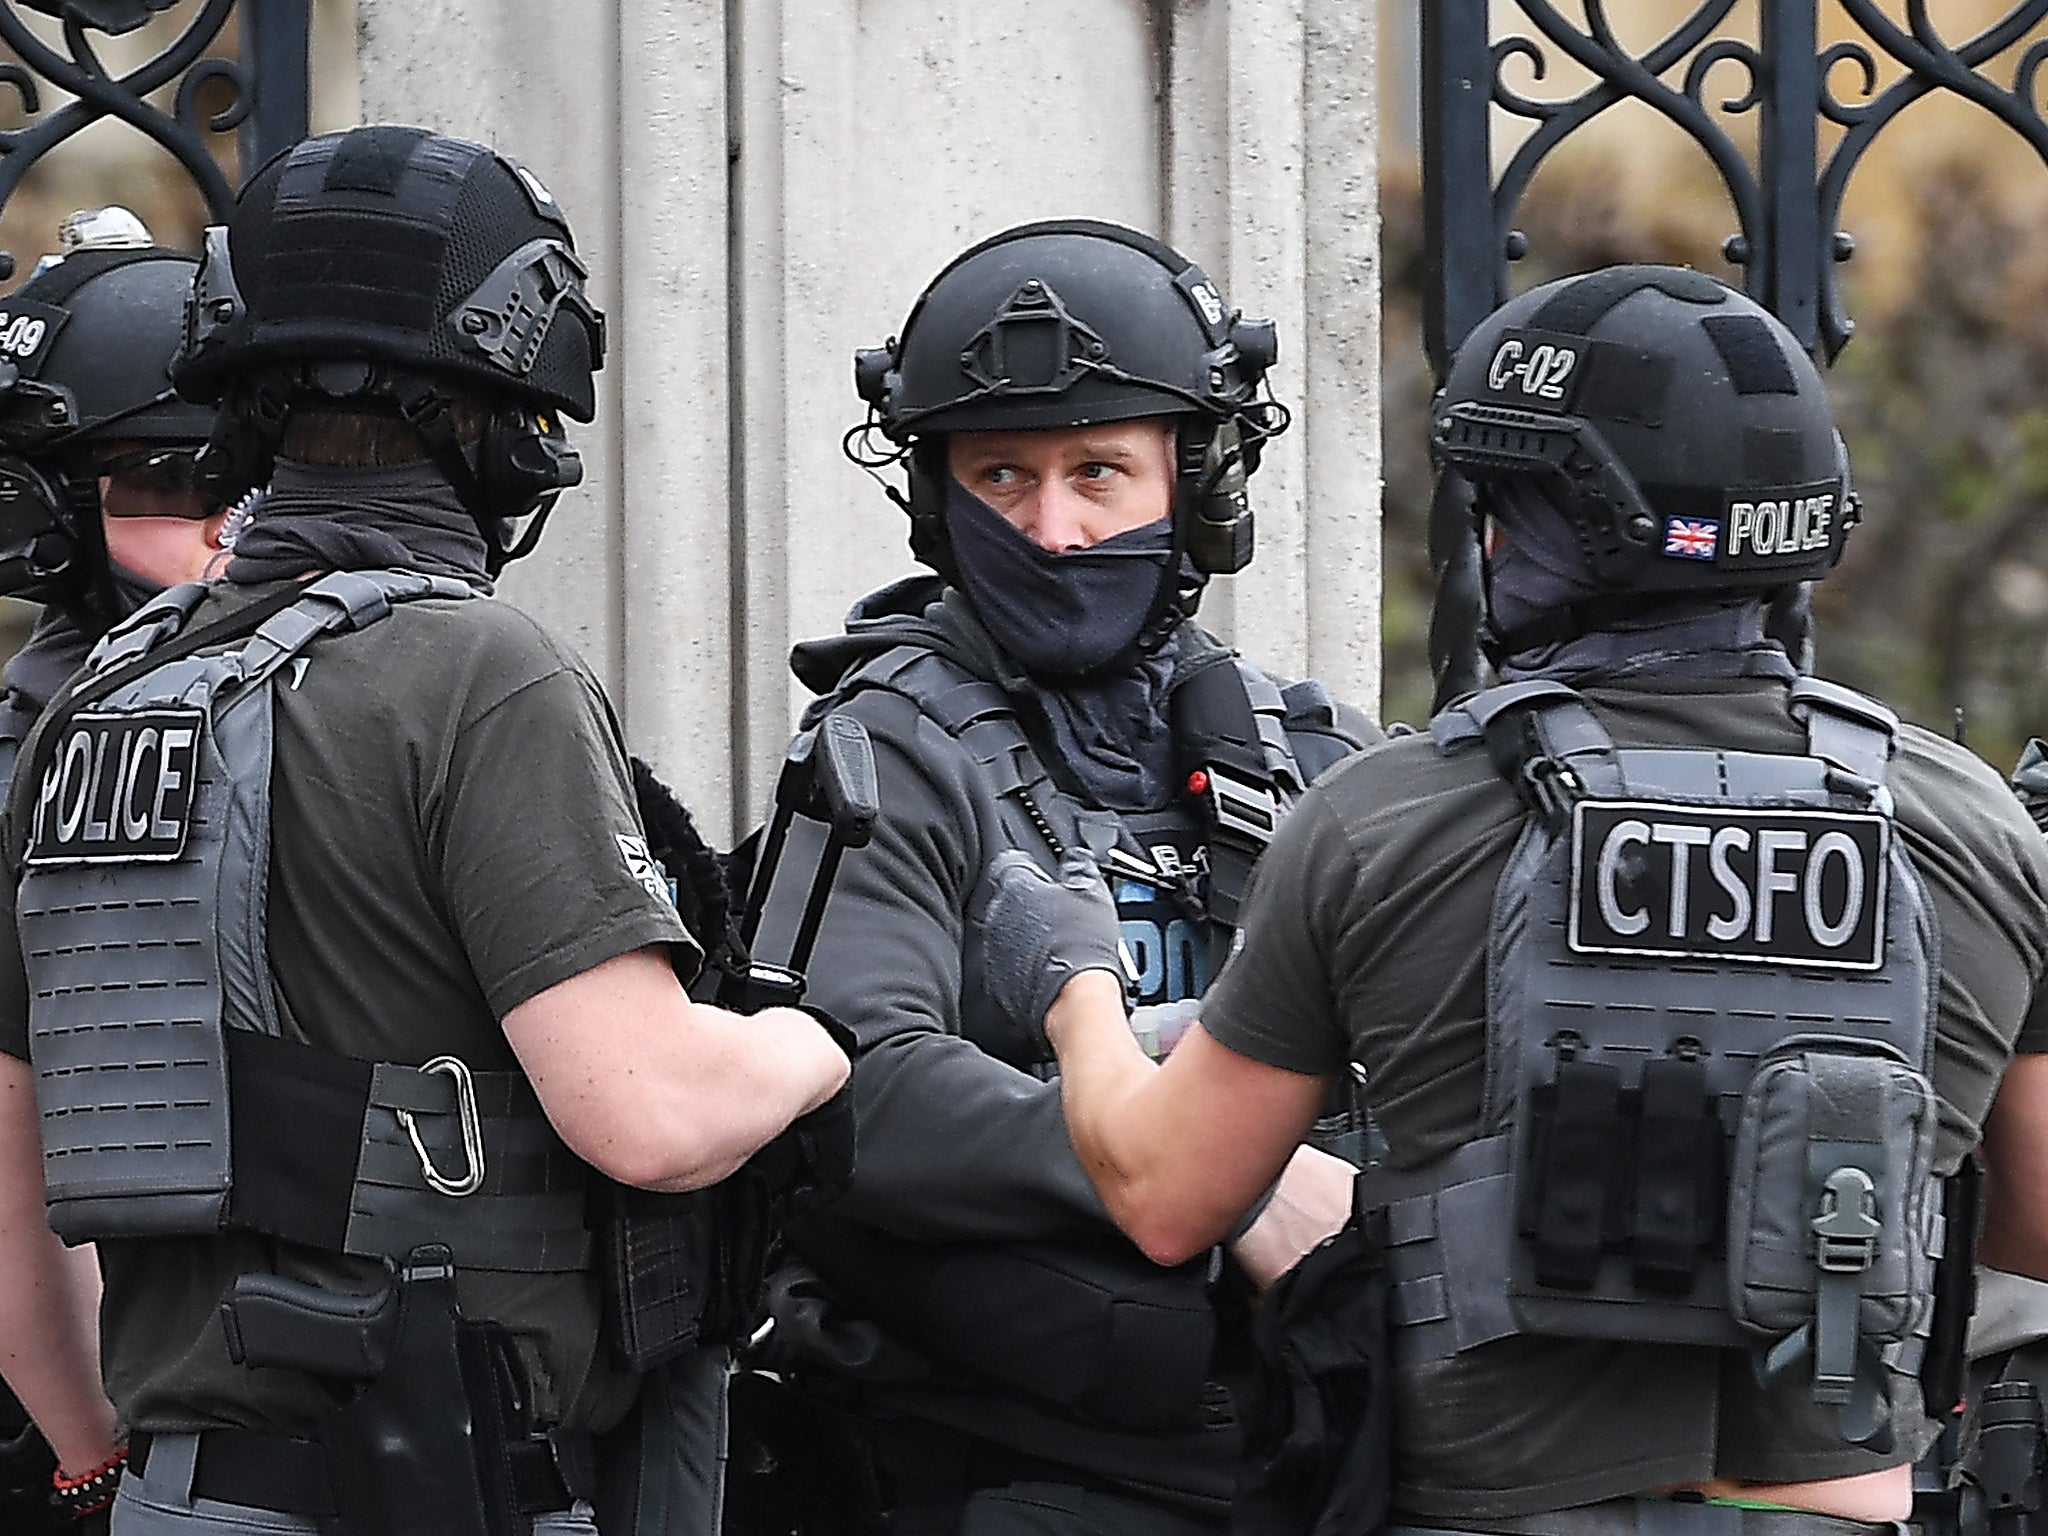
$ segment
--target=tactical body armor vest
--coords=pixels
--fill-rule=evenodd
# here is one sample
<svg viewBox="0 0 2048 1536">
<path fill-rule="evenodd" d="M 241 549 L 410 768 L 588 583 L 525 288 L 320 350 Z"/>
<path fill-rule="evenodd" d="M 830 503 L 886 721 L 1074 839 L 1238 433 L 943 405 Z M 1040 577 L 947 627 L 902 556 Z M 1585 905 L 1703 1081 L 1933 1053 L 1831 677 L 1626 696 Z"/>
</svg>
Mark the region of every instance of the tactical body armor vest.
<svg viewBox="0 0 2048 1536">
<path fill-rule="evenodd" d="M 1524 682 L 1478 694 L 1431 724 L 1440 752 L 1485 746 L 1531 812 L 1496 890 L 1488 952 L 1487 1058 L 1479 1138 L 1422 1170 L 1369 1174 L 1360 1199 L 1385 1210 L 1399 1349 L 1409 1358 L 1443 1356 L 1516 1334 L 1758 1348 L 1771 1379 L 1808 1379 L 1816 1401 L 1842 1404 L 1844 1437 L 1866 1442 L 1882 1434 L 1882 1367 L 1908 1369 L 1929 1320 L 1933 1266 L 1941 1246 L 1941 1190 L 1931 1171 L 1935 1110 L 1930 1083 L 1939 944 L 1931 904 L 1896 835 L 1886 778 L 1898 721 L 1880 705 L 1836 686 L 1806 679 L 1792 687 L 1790 707 L 1809 732 L 1805 756 L 1615 747 L 1579 696 L 1557 682 Z"/>
<path fill-rule="evenodd" d="M 906 644 L 881 653 L 842 683 L 837 700 L 878 688 L 906 698 L 961 746 L 975 764 L 1009 845 L 1030 854 L 1054 874 L 1066 849 L 1084 847 L 1098 859 L 1122 914 L 1127 946 L 1138 969 L 1133 1026 L 1155 1055 L 1169 1048 L 1193 1018 L 1193 1006 L 1226 949 L 1251 868 L 1302 791 L 1320 773 L 1366 743 L 1346 727 L 1321 685 L 1309 680 L 1284 689 L 1234 654 L 1191 628 L 1183 630 L 1182 655 L 1170 692 L 1177 776 L 1191 794 L 1157 810 L 1137 813 L 1093 809 L 1062 788 L 1029 739 L 1005 690 L 930 649 Z M 970 947 L 963 990 L 970 1015 L 980 991 L 972 970 L 978 958 Z"/>
<path fill-rule="evenodd" d="M 471 598 L 460 581 L 391 571 L 333 573 L 219 623 L 225 648 L 173 644 L 205 594 L 196 584 L 166 591 L 105 637 L 45 733 L 15 807 L 30 820 L 18 899 L 51 1226 L 69 1242 L 251 1230 L 354 1256 L 402 1256 L 424 1243 L 445 1243 L 460 1265 L 555 1273 L 585 1268 L 592 1245 L 584 1224 L 585 1170 L 555 1135 L 521 1074 L 474 1072 L 452 1055 L 415 1067 L 363 1061 L 282 1039 L 266 933 L 274 688 L 287 665 L 317 665 L 321 636 L 364 629 L 407 600 Z"/>
</svg>

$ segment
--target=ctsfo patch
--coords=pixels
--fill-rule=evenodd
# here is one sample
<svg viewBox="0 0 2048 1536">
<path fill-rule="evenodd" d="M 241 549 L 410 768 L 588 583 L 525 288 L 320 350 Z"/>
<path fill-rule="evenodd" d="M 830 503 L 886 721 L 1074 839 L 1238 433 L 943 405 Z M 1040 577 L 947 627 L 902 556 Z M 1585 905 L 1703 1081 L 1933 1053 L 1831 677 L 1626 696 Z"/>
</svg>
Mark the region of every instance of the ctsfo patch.
<svg viewBox="0 0 2048 1536">
<path fill-rule="evenodd" d="M 197 707 L 164 707 L 140 711 L 111 713 L 81 710 L 70 718 L 52 750 L 37 793 L 25 863 L 35 865 L 174 860 L 184 851 L 193 808 L 199 744 L 205 728 L 206 713 Z"/>
<path fill-rule="evenodd" d="M 1635 801 L 1585 800 L 1573 809 L 1568 945 L 1575 953 L 1659 956 L 1873 970 L 1883 964 L 1890 822 L 1881 815 L 1848 812 L 1699 807 Z"/>
</svg>

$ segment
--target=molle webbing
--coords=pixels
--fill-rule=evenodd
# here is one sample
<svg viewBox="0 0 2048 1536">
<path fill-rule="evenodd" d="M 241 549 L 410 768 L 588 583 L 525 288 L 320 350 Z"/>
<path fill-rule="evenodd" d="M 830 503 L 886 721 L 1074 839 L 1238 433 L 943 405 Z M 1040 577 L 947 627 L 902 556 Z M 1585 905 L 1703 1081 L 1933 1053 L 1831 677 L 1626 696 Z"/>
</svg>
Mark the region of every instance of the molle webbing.
<svg viewBox="0 0 2048 1536">
<path fill-rule="evenodd" d="M 1893 1049 L 1904 1071 L 1930 1068 L 1938 947 L 1928 896 L 1890 829 L 1891 797 L 1884 785 L 1897 719 L 1871 700 L 1813 679 L 1793 685 L 1788 704 L 1808 730 L 1805 755 L 1616 746 L 1578 694 L 1542 679 L 1477 694 L 1430 726 L 1440 753 L 1483 747 L 1529 810 L 1527 822 L 1496 888 L 1487 965 L 1487 1070 L 1477 1139 L 1418 1171 L 1375 1171 L 1361 1179 L 1360 1202 L 1388 1212 L 1389 1269 L 1403 1355 L 1431 1359 L 1513 1334 L 1736 1346 L 1756 1341 L 1737 1324 L 1729 1301 L 1726 1258 L 1730 1160 L 1740 1111 L 1760 1062 L 1795 1037 L 1827 1037 L 1839 1050 Z M 1871 837 L 1875 873 L 1841 877 L 1826 896 L 1787 896 L 1778 865 L 1756 862 L 1753 908 L 1738 908 L 1728 884 L 1708 884 L 1710 828 L 1730 826 L 1728 849 L 1811 834 L 1841 850 L 1852 831 Z M 1727 912 L 1758 910 L 1769 900 L 1789 930 L 1800 911 L 1841 914 L 1852 899 L 1877 910 L 1876 956 L 1837 962 Z M 1743 852 L 1727 853 L 1715 832 L 1713 881 Z"/>
<path fill-rule="evenodd" d="M 474 1195 L 451 1197 L 423 1190 L 423 1158 L 442 1176 L 459 1177 L 468 1171 L 461 1092 L 452 1074 L 363 1061 L 243 1030 L 228 1035 L 233 1175 L 226 1225 L 353 1256 L 400 1256 L 427 1242 L 445 1243 L 464 1267 L 543 1273 L 586 1269 L 593 1245 L 585 1220 L 587 1170 L 558 1139 L 522 1074 L 478 1071 L 470 1076 L 485 1177 Z M 408 1113 L 421 1145 L 414 1146 L 399 1111 Z"/>
<path fill-rule="evenodd" d="M 469 1071 L 449 1058 L 418 1068 L 364 1062 L 283 1040 L 266 933 L 273 702 L 276 678 L 326 634 L 364 629 L 407 600 L 473 598 L 466 583 L 408 572 L 335 572 L 187 632 L 205 589 L 177 587 L 147 604 L 94 649 L 86 679 L 45 726 L 47 775 L 14 803 L 36 812 L 18 898 L 51 1225 L 68 1240 L 208 1234 L 236 1227 L 362 1256 L 401 1255 L 423 1242 L 446 1242 L 463 1264 L 517 1271 L 579 1270 L 588 1262 L 582 1169 L 557 1139 L 522 1077 Z M 114 801 L 87 847 L 97 789 L 68 794 L 75 736 L 98 731 L 103 749 L 139 719 L 192 735 L 190 805 L 175 850 L 143 850 L 107 837 Z M 161 809 L 171 748 L 133 746 L 133 775 L 154 763 Z M 118 805 L 147 807 L 151 796 L 115 778 Z M 58 818 L 55 837 L 44 838 L 43 817 Z"/>
</svg>

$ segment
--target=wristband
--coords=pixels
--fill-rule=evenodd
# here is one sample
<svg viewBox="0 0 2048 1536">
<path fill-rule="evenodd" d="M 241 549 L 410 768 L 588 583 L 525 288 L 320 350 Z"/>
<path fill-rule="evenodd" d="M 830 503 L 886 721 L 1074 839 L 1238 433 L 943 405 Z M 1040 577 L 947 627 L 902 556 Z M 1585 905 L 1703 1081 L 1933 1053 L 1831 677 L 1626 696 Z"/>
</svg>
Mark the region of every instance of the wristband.
<svg viewBox="0 0 2048 1536">
<path fill-rule="evenodd" d="M 128 1449 L 124 1446 L 92 1470 L 78 1477 L 66 1477 L 60 1467 L 52 1473 L 51 1505 L 73 1520 L 81 1520 L 105 1510 L 112 1504 L 122 1471 L 128 1459 Z"/>
</svg>

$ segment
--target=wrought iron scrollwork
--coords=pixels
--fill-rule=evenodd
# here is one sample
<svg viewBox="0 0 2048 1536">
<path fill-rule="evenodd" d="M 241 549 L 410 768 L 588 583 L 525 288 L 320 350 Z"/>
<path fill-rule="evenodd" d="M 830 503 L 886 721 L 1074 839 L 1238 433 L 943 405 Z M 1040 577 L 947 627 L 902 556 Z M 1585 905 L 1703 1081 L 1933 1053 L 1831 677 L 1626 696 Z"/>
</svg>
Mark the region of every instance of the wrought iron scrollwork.
<svg viewBox="0 0 2048 1536">
<path fill-rule="evenodd" d="M 208 136 L 241 130 L 244 170 L 306 133 L 308 0 L 238 0 L 212 0 L 204 0 L 172 37 L 148 59 L 118 75 L 104 62 L 94 36 L 130 33 L 161 13 L 177 10 L 189 0 L 0 0 L 0 42 L 14 57 L 0 60 L 0 84 L 13 89 L 29 122 L 0 132 L 0 204 L 4 204 L 38 160 L 91 124 L 108 119 L 124 123 L 171 154 L 197 189 L 212 219 L 222 219 L 233 203 L 234 187 L 208 145 Z M 21 6 L 60 18 L 62 50 L 30 28 Z M 209 55 L 231 17 L 239 15 L 242 58 Z M 44 115 L 41 86 L 52 85 L 76 98 Z M 175 81 L 174 105 L 166 112 L 147 98 Z M 209 88 L 226 99 L 210 111 L 200 105 Z"/>
<path fill-rule="evenodd" d="M 1528 240 L 1514 227 L 1525 194 L 1541 165 L 1571 135 L 1620 104 L 1637 102 L 1671 122 L 1705 153 L 1726 192 L 1736 226 L 1722 253 L 1743 271 L 1744 289 L 1779 316 L 1810 350 L 1832 362 L 1853 334 L 1837 270 L 1855 248 L 1839 223 L 1846 190 L 1872 141 L 1910 105 L 1940 91 L 1971 102 L 2012 128 L 2048 163 L 2048 128 L 2039 94 L 2048 38 L 2036 39 L 2015 60 L 2009 86 L 1990 73 L 2048 13 L 2048 0 L 2021 0 L 1976 35 L 1953 43 L 1935 27 L 1932 0 L 1905 0 L 1903 25 L 1877 0 L 1755 0 L 1755 38 L 1724 32 L 1737 0 L 1702 0 L 1662 39 L 1639 54 L 1620 41 L 1611 18 L 1612 0 L 1583 0 L 1584 24 L 1568 20 L 1554 0 L 1513 0 L 1528 29 L 1494 39 L 1488 0 L 1423 0 L 1421 12 L 1426 290 L 1425 341 L 1439 379 L 1466 333 L 1509 295 L 1508 264 L 1525 254 Z M 1431 524 L 1432 559 L 1440 584 L 1430 641 L 1441 701 L 1476 683 L 1479 582 L 1462 487 L 1440 484 Z M 1522 65 L 1540 83 L 1558 59 L 1578 66 L 1593 82 L 1575 94 L 1549 100 L 1509 83 L 1510 65 Z M 1491 132 L 1495 113 L 1534 125 L 1495 179 Z M 1753 160 L 1734 140 L 1725 120 L 1756 114 L 1759 150 Z M 1824 9 L 1862 35 L 1819 46 Z M 1740 86 L 1709 106 L 1709 84 L 1738 69 Z M 1819 129 L 1823 120 L 1844 130 L 1822 160 Z M 1880 89 L 1886 64 L 1903 72 Z"/>
<path fill-rule="evenodd" d="M 1525 193 L 1541 164 L 1571 135 L 1621 103 L 1638 102 L 1668 119 L 1706 154 L 1728 196 L 1736 228 L 1724 253 L 1746 271 L 1746 288 L 1785 319 L 1806 343 L 1832 360 L 1854 331 L 1842 305 L 1835 267 L 1853 247 L 1837 237 L 1847 185 L 1873 140 L 1911 104 L 1943 90 L 1982 107 L 2021 136 L 2048 162 L 2048 128 L 2040 98 L 2040 72 L 2048 60 L 2048 38 L 2034 40 L 2015 62 L 2010 86 L 1985 71 L 2048 15 L 2048 0 L 2023 0 L 1967 41 L 1950 42 L 1934 24 L 1932 0 L 1906 0 L 1903 26 L 1878 0 L 1757 0 L 1758 40 L 1722 32 L 1738 0 L 1703 0 L 1661 40 L 1639 54 L 1619 40 L 1609 0 L 1583 0 L 1584 23 L 1568 19 L 1555 0 L 1513 0 L 1528 30 L 1492 39 L 1486 0 L 1431 0 L 1422 7 L 1425 79 L 1425 175 L 1434 212 L 1484 199 L 1489 237 L 1481 248 L 1465 218 L 1454 242 L 1431 230 L 1428 248 L 1442 314 L 1432 314 L 1431 356 L 1440 374 L 1462 334 L 1507 296 L 1506 265 L 1524 249 L 1513 226 Z M 1593 78 L 1586 90 L 1547 100 L 1509 83 L 1509 65 L 1519 61 L 1541 82 L 1555 60 L 1568 60 Z M 1495 180 L 1488 149 L 1494 111 L 1535 125 Z M 1753 162 L 1731 137 L 1723 119 L 1760 113 L 1762 151 Z M 1863 35 L 1818 47 L 1820 15 L 1829 9 Z M 1708 106 L 1708 86 L 1724 66 L 1741 70 L 1741 89 Z M 1816 129 L 1823 119 L 1846 130 L 1821 163 Z M 1486 298 L 1452 274 L 1484 263 Z M 1880 91 L 1880 58 L 1903 72 Z"/>
</svg>

